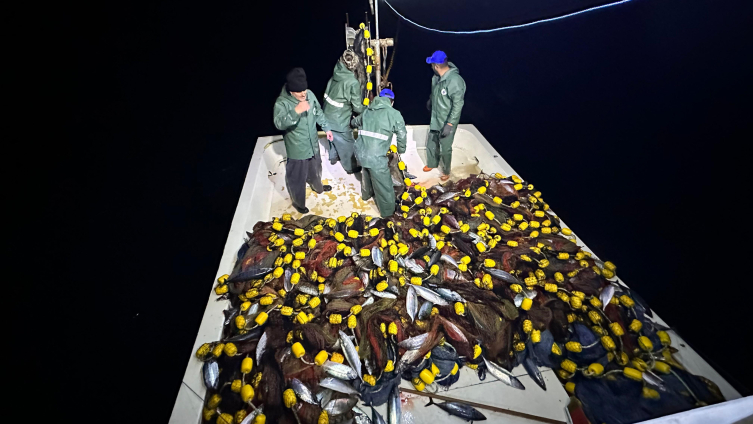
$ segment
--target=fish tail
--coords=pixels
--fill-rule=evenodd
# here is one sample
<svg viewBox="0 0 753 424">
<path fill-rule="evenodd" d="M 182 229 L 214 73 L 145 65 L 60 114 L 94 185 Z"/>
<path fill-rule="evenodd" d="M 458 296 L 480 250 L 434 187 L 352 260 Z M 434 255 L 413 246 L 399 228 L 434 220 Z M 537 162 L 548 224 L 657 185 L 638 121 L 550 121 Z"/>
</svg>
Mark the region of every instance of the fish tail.
<svg viewBox="0 0 753 424">
<path fill-rule="evenodd" d="M 429 404 L 428 402 L 425 406 L 426 407 L 433 405 L 437 405 L 433 402 L 433 398 L 430 398 Z"/>
</svg>

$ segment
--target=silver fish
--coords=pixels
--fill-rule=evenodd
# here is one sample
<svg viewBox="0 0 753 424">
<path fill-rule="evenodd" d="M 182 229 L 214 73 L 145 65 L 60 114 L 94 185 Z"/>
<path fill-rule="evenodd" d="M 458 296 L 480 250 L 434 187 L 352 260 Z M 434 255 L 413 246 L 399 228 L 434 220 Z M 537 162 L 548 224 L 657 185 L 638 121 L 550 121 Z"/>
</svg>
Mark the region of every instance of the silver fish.
<svg viewBox="0 0 753 424">
<path fill-rule="evenodd" d="M 647 383 L 657 388 L 661 391 L 667 391 L 667 390 L 663 383 L 663 380 L 651 371 L 647 370 L 643 372 L 643 380 Z"/>
<path fill-rule="evenodd" d="M 418 311 L 418 301 L 416 293 L 412 286 L 409 286 L 406 296 L 406 307 L 408 314 L 411 319 L 411 322 L 413 322 Z"/>
<path fill-rule="evenodd" d="M 393 175 L 391 175 L 391 177 L 392 183 L 394 187 L 399 187 L 403 185 L 403 182 L 397 179 L 397 177 Z"/>
<path fill-rule="evenodd" d="M 406 259 L 405 262 L 406 268 L 415 274 L 421 274 L 425 272 L 425 270 L 420 266 L 412 259 Z"/>
<path fill-rule="evenodd" d="M 445 306 L 449 304 L 448 302 L 443 299 L 440 295 L 433 291 L 429 289 L 425 288 L 421 286 L 413 285 L 413 287 L 417 294 L 426 300 L 431 302 L 436 305 Z"/>
<path fill-rule="evenodd" d="M 437 263 L 440 260 L 441 256 L 441 252 L 437 250 L 435 250 L 430 259 L 429 265 L 430 267 Z"/>
<path fill-rule="evenodd" d="M 522 293 L 518 293 L 514 298 L 514 303 L 517 308 L 518 308 L 521 306 L 522 302 L 525 297 Z"/>
<path fill-rule="evenodd" d="M 530 354 L 526 356 L 526 357 L 523 363 L 524 368 L 533 381 L 544 390 L 546 390 L 546 385 L 542 375 L 541 375 L 540 371 L 533 361 Z"/>
<path fill-rule="evenodd" d="M 409 179 L 415 179 L 418 177 L 410 173 L 406 170 L 404 173 L 405 177 Z"/>
<path fill-rule="evenodd" d="M 370 220 L 369 221 L 369 225 L 368 223 L 369 228 L 370 228 L 376 225 L 379 221 L 379 219 L 374 219 L 372 216 Z M 371 217 L 367 215 L 363 215 L 364 218 L 369 217 Z"/>
<path fill-rule="evenodd" d="M 427 319 L 430 316 L 433 305 L 430 301 L 425 301 L 421 306 L 418 313 L 418 318 L 421 320 Z"/>
<path fill-rule="evenodd" d="M 374 375 L 376 374 L 374 371 L 374 365 L 372 361 L 367 357 L 368 358 L 364 358 L 364 365 L 368 374 L 370 375 Z"/>
<path fill-rule="evenodd" d="M 359 377 L 359 373 L 358 373 L 351 367 L 347 365 L 327 360 L 322 366 L 323 371 L 330 376 L 344 380 L 351 380 Z"/>
<path fill-rule="evenodd" d="M 405 339 L 397 344 L 398 346 L 407 350 L 415 350 L 422 346 L 429 337 L 429 333 L 424 333 L 407 339 Z"/>
<path fill-rule="evenodd" d="M 305 402 L 311 404 L 316 405 L 318 404 L 313 394 L 309 388 L 303 383 L 299 380 L 294 377 L 291 381 L 291 386 L 293 390 L 299 398 Z"/>
<path fill-rule="evenodd" d="M 332 285 L 328 283 L 329 284 L 326 284 L 322 293 L 322 294 L 326 294 L 325 295 L 330 293 L 332 289 Z"/>
<path fill-rule="evenodd" d="M 537 296 L 538 292 L 535 290 L 529 289 L 525 286 L 521 286 L 522 291 L 521 292 L 526 298 L 533 299 Z"/>
<path fill-rule="evenodd" d="M 404 353 L 400 358 L 396 367 L 397 374 L 400 374 L 408 364 L 412 363 L 422 357 L 420 350 L 416 349 L 414 350 L 409 350 Z"/>
<path fill-rule="evenodd" d="M 263 413 L 263 409 L 264 405 L 261 405 L 250 413 L 246 417 L 242 422 L 241 420 L 241 424 L 250 424 L 255 420 L 258 415 Z"/>
<path fill-rule="evenodd" d="M 429 234 L 428 237 L 429 241 L 429 245 L 431 249 L 436 249 L 437 243 L 436 239 L 433 235 Z"/>
<path fill-rule="evenodd" d="M 357 405 L 358 399 L 349 397 L 347 398 L 332 399 L 323 409 L 331 416 L 336 416 L 352 410 L 353 406 Z"/>
<path fill-rule="evenodd" d="M 399 290 L 397 286 L 395 285 L 391 286 L 388 286 L 388 288 L 386 290 L 392 293 L 397 295 L 399 294 Z"/>
<path fill-rule="evenodd" d="M 399 389 L 397 385 L 396 385 L 390 394 L 387 406 L 388 412 L 388 420 L 389 424 L 400 424 L 401 420 L 401 409 Z"/>
<path fill-rule="evenodd" d="M 259 310 L 260 306 L 258 302 L 256 303 L 255 303 L 247 310 L 246 315 L 248 316 L 252 316 L 257 314 Z"/>
<path fill-rule="evenodd" d="M 383 254 L 382 250 L 378 247 L 374 246 L 371 251 L 371 256 L 373 261 L 376 266 L 381 268 L 383 265 Z"/>
<path fill-rule="evenodd" d="M 363 379 L 361 371 L 361 363 L 359 358 L 358 353 L 353 343 L 348 336 L 344 332 L 340 330 L 339 333 L 339 338 L 341 343 L 341 347 L 343 351 L 345 357 L 348 361 L 350 365 L 356 372 L 359 378 Z"/>
<path fill-rule="evenodd" d="M 456 196 L 457 196 L 461 193 L 460 192 L 454 191 L 444 193 L 437 198 L 435 203 L 441 203 L 451 199 Z"/>
<path fill-rule="evenodd" d="M 313 296 L 318 296 L 319 294 L 318 288 L 312 284 L 305 282 L 301 282 L 295 286 L 303 293 L 306 294 Z"/>
<path fill-rule="evenodd" d="M 336 378 L 330 377 L 326 377 L 318 384 L 322 387 L 338 392 L 350 395 L 357 395 L 360 393 L 349 384 L 342 380 Z"/>
<path fill-rule="evenodd" d="M 500 366 L 488 360 L 482 356 L 483 359 L 489 373 L 496 378 L 506 384 L 510 386 L 521 390 L 525 390 L 524 385 L 511 373 Z"/>
<path fill-rule="evenodd" d="M 395 299 L 398 297 L 394 294 L 386 291 L 381 292 L 374 290 L 370 290 L 371 294 L 378 297 L 382 298 L 386 298 Z"/>
<path fill-rule="evenodd" d="M 363 270 L 370 271 L 373 269 L 373 263 L 370 259 L 361 257 L 353 259 L 355 264 L 356 264 L 358 268 Z M 357 249 L 353 249 L 354 252 Z"/>
<path fill-rule="evenodd" d="M 491 275 L 493 277 L 501 280 L 510 284 L 521 284 L 521 282 L 514 276 L 502 270 L 494 268 L 490 268 L 484 267 L 484 271 Z"/>
<path fill-rule="evenodd" d="M 333 394 L 333 391 L 330 389 L 324 389 L 317 393 L 317 399 L 319 403 L 320 407 L 324 408 L 329 402 L 330 401 Z"/>
<path fill-rule="evenodd" d="M 615 292 L 615 287 L 611 284 L 609 284 L 601 290 L 601 292 L 599 296 L 599 298 L 602 303 L 602 307 L 604 310 L 613 297 Z"/>
<path fill-rule="evenodd" d="M 404 258 L 401 256 L 397 256 L 397 261 L 399 266 L 403 268 L 406 268 L 406 265 L 405 258 Z"/>
<path fill-rule="evenodd" d="M 445 193 L 446 191 L 446 189 L 442 186 L 438 184 L 436 184 L 429 189 L 431 190 L 435 190 L 439 193 Z"/>
<path fill-rule="evenodd" d="M 287 292 L 291 292 L 293 289 L 293 285 L 291 281 L 291 278 L 293 274 L 293 269 L 289 267 L 285 269 L 284 276 L 284 288 Z"/>
<path fill-rule="evenodd" d="M 486 247 L 488 248 L 483 238 L 478 235 L 474 232 L 470 231 L 472 232 L 468 232 L 468 235 L 473 239 L 473 243 L 476 244 L 481 243 Z"/>
<path fill-rule="evenodd" d="M 353 411 L 355 415 L 354 419 L 356 424 L 372 424 L 371 420 L 368 416 L 365 411 L 361 410 L 357 405 L 353 407 Z"/>
<path fill-rule="evenodd" d="M 598 259 L 594 259 L 594 262 L 597 267 L 601 270 L 605 269 L 604 268 L 604 262 Z"/>
<path fill-rule="evenodd" d="M 479 411 L 468 404 L 460 402 L 452 402 L 434 403 L 431 397 L 429 402 L 426 406 L 434 405 L 445 411 L 449 414 L 459 417 L 467 421 L 479 421 L 486 420 L 486 417 Z"/>
<path fill-rule="evenodd" d="M 372 411 L 372 423 L 375 424 L 386 424 L 386 423 L 383 418 L 376 409 L 373 406 L 371 407 Z"/>
<path fill-rule="evenodd" d="M 446 288 L 437 288 L 437 292 L 440 296 L 446 300 L 453 302 L 460 302 L 465 303 L 465 299 L 456 292 Z"/>
<path fill-rule="evenodd" d="M 361 305 L 363 309 L 364 308 L 374 303 L 375 301 L 373 297 L 372 297 L 368 299 Z"/>
<path fill-rule="evenodd" d="M 370 280 L 369 275 L 370 274 L 364 271 L 359 271 L 358 276 L 364 286 L 364 287 L 368 287 Z"/>
<path fill-rule="evenodd" d="M 292 350 L 290 347 L 283 349 L 283 352 L 279 361 L 280 363 L 284 363 L 285 359 L 291 355 L 292 354 Z"/>
<path fill-rule="evenodd" d="M 204 383 L 207 389 L 213 390 L 217 390 L 218 386 L 219 378 L 219 373 L 220 373 L 218 364 L 215 360 L 211 360 L 203 363 L 202 368 Z"/>
<path fill-rule="evenodd" d="M 338 290 L 340 291 L 331 292 L 325 296 L 328 299 L 332 299 L 345 298 L 352 297 L 358 295 L 363 292 L 362 290 L 350 289 Z"/>
<path fill-rule="evenodd" d="M 258 364 L 262 364 L 261 359 L 266 349 L 267 341 L 267 332 L 265 331 L 262 335 L 260 339 L 257 344 L 256 353 L 256 363 Z"/>
<path fill-rule="evenodd" d="M 456 268 L 458 268 L 458 265 L 456 261 L 450 256 L 445 254 L 442 254 L 440 258 L 441 261 Z"/>
</svg>

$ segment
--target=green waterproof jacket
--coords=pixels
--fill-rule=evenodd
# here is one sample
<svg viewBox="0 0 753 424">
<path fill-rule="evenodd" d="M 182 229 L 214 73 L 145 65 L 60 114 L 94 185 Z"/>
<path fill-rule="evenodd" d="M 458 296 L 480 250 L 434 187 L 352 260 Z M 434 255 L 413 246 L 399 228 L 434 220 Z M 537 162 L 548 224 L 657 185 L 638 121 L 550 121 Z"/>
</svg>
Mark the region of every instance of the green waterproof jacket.
<svg viewBox="0 0 753 424">
<path fill-rule="evenodd" d="M 326 88 L 324 96 L 324 113 L 332 130 L 340 132 L 350 131 L 350 120 L 353 113 L 358 114 L 362 113 L 366 107 L 361 96 L 361 87 L 353 72 L 348 69 L 342 62 L 338 61 L 334 69 L 333 77 L 329 81 Z"/>
<path fill-rule="evenodd" d="M 459 122 L 462 108 L 464 104 L 464 98 L 466 87 L 464 80 L 459 74 L 458 68 L 451 62 L 448 63 L 450 69 L 441 77 L 435 74 L 432 80 L 431 103 L 431 120 L 430 129 L 438 131 L 442 129 L 447 122 L 456 127 Z"/>
<path fill-rule="evenodd" d="M 307 100 L 310 106 L 309 110 L 299 115 L 294 109 L 299 103 L 284 86 L 275 103 L 273 120 L 277 129 L 284 131 L 284 141 L 288 158 L 300 160 L 306 159 L 316 156 L 319 152 L 318 138 L 316 125 L 319 124 L 324 131 L 329 131 L 330 127 L 315 96 L 311 91 L 307 89 Z"/>
<path fill-rule="evenodd" d="M 388 97 L 376 97 L 366 110 L 355 119 L 356 123 L 359 128 L 359 135 L 355 145 L 356 158 L 362 167 L 369 168 L 388 168 L 388 161 L 386 155 L 391 144 L 393 134 L 397 134 L 397 147 L 398 153 L 405 153 L 407 141 L 407 132 L 404 120 L 400 112 L 393 108 Z"/>
</svg>

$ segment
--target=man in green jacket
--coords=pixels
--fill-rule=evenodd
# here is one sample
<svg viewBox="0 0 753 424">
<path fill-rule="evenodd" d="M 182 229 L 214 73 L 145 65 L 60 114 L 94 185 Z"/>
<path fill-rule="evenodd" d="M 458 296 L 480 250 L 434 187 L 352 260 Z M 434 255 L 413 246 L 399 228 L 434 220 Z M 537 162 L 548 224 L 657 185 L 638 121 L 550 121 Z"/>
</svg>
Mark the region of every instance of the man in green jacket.
<svg viewBox="0 0 753 424">
<path fill-rule="evenodd" d="M 286 172 L 286 183 L 294 208 L 299 212 L 304 214 L 309 212 L 305 205 L 306 182 L 310 185 L 315 192 L 320 193 L 331 190 L 331 186 L 323 184 L 321 180 L 322 168 L 316 124 L 317 124 L 327 133 L 327 139 L 331 141 L 333 136 L 328 123 L 315 96 L 307 87 L 307 82 L 305 72 L 302 68 L 295 68 L 287 74 L 287 81 L 275 103 L 274 110 L 274 125 L 280 130 L 284 131 L 283 137 L 287 155 Z"/>
<path fill-rule="evenodd" d="M 452 155 L 452 145 L 464 102 L 464 97 L 466 86 L 456 67 L 452 62 L 448 62 L 446 54 L 442 51 L 436 51 L 432 56 L 426 59 L 427 63 L 431 65 L 435 73 L 432 79 L 431 99 L 427 102 L 427 107 L 431 112 L 431 122 L 427 142 L 427 166 L 423 167 L 423 172 L 428 172 L 437 167 L 441 158 L 443 164 L 441 180 L 445 181 L 450 178 Z"/>
<path fill-rule="evenodd" d="M 352 53 L 346 51 L 335 67 L 333 76 L 329 81 L 324 96 L 325 102 L 323 107 L 325 116 L 333 134 L 333 139 L 330 143 L 329 155 L 330 163 L 334 165 L 339 159 L 345 171 L 349 174 L 359 171 L 357 165 L 354 153 L 355 140 L 350 125 L 352 115 L 362 113 L 365 108 L 361 91 L 361 86 L 354 73 L 347 65 L 347 56 Z"/>
<path fill-rule="evenodd" d="M 394 93 L 389 89 L 383 89 L 364 112 L 352 121 L 354 127 L 359 127 L 359 135 L 355 145 L 355 154 L 362 169 L 362 200 L 368 200 L 374 197 L 379 210 L 382 217 L 388 217 L 394 214 L 396 206 L 394 189 L 386 155 L 389 150 L 394 133 L 397 137 L 397 152 L 401 154 L 405 153 L 407 141 L 407 132 L 402 114 L 392 107 L 394 100 Z"/>
</svg>

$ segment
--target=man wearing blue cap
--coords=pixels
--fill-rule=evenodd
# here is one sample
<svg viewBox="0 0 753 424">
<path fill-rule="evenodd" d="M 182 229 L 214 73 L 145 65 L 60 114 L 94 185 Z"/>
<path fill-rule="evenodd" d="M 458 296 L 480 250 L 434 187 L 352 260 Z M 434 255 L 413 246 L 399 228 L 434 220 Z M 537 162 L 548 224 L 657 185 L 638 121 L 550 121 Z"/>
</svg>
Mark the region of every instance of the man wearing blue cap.
<svg viewBox="0 0 753 424">
<path fill-rule="evenodd" d="M 386 155 L 389 150 L 393 134 L 397 136 L 397 152 L 401 154 L 405 153 L 407 141 L 407 133 L 403 117 L 400 112 L 393 108 L 394 94 L 391 89 L 382 89 L 379 97 L 375 98 L 364 112 L 352 120 L 352 127 L 359 127 L 359 135 L 355 145 L 355 155 L 362 169 L 362 179 L 361 184 L 363 200 L 368 200 L 374 197 L 381 216 L 388 217 L 394 214 L 396 206 L 394 189 Z"/>
<path fill-rule="evenodd" d="M 450 178 L 452 155 L 452 145 L 464 102 L 464 97 L 466 85 L 457 68 L 452 62 L 448 62 L 446 54 L 442 51 L 435 51 L 432 56 L 426 59 L 426 63 L 430 64 L 435 74 L 432 79 L 432 90 L 427 106 L 431 113 L 431 122 L 427 142 L 427 166 L 423 167 L 423 172 L 428 172 L 437 167 L 441 158 L 443 166 L 441 180 L 445 181 Z"/>
</svg>

